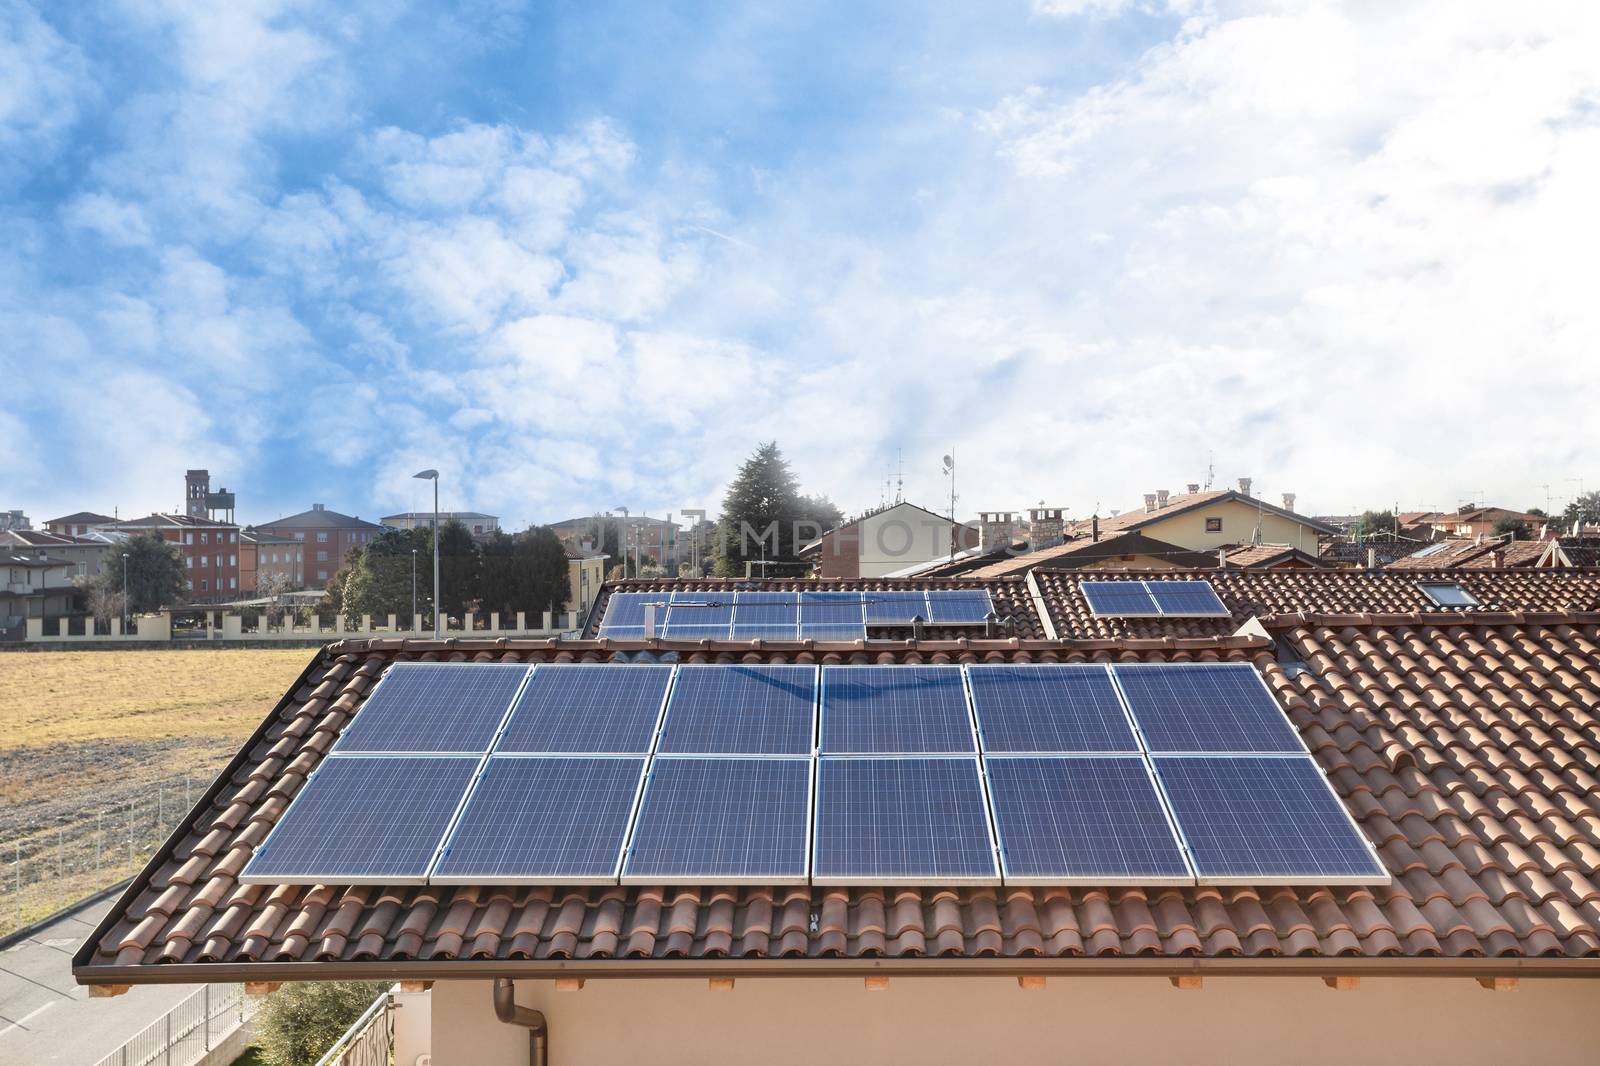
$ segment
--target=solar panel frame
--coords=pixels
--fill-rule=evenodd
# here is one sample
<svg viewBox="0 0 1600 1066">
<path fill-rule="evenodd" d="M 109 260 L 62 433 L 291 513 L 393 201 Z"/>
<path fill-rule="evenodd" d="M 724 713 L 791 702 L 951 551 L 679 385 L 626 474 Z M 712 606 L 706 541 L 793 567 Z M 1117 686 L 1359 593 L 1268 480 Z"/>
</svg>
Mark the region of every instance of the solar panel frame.
<svg viewBox="0 0 1600 1066">
<path fill-rule="evenodd" d="M 814 796 L 810 858 L 810 884 L 820 887 L 881 886 L 994 886 L 1002 884 L 994 820 L 986 776 L 978 755 L 919 755 L 906 756 L 819 756 L 814 759 Z M 982 874 L 956 874 L 934 871 L 905 874 L 859 873 L 823 873 L 820 866 L 824 820 L 824 778 L 829 767 L 847 765 L 859 767 L 875 764 L 918 764 L 970 765 L 978 791 L 979 810 L 986 840 L 989 871 Z"/>
<path fill-rule="evenodd" d="M 513 705 L 489 755 L 534 755 L 543 754 L 567 756 L 596 755 L 648 755 L 653 752 L 671 692 L 676 668 L 674 664 L 654 663 L 623 664 L 607 663 L 541 663 L 536 665 Z M 631 670 L 656 672 L 667 671 L 667 676 L 647 744 L 643 749 L 623 751 L 534 747 L 511 749 L 503 747 L 516 720 L 516 712 L 543 671 L 600 671 L 605 670 Z"/>
<path fill-rule="evenodd" d="M 350 754 L 328 756 L 316 767 L 241 872 L 238 879 L 243 884 L 279 885 L 283 884 L 424 885 L 442 844 L 458 817 L 485 757 L 454 754 Z M 301 804 L 306 797 L 321 799 L 313 789 L 336 788 L 328 779 L 361 766 L 372 772 L 384 764 L 437 763 L 463 775 L 457 786 L 443 790 L 455 795 L 449 811 L 436 832 L 423 832 L 418 842 L 418 860 L 411 868 L 421 867 L 416 873 L 389 871 L 358 874 L 347 868 L 330 865 L 319 867 L 301 866 L 303 872 L 262 872 L 269 863 L 273 847 L 284 847 L 286 834 L 298 829 L 300 821 L 317 816 L 313 808 Z M 315 823 L 316 839 L 334 842 L 341 855 L 350 852 L 349 837 L 340 834 L 337 818 L 331 831 L 324 822 Z M 342 787 L 332 793 L 328 803 L 338 802 L 337 809 L 348 816 L 360 816 L 350 802 L 350 789 Z M 419 779 L 414 766 L 395 766 L 411 782 Z M 393 804 L 384 802 L 380 812 L 393 817 Z M 421 857 L 421 843 L 431 837 L 426 859 Z M 437 774 L 431 773 L 420 778 L 428 782 L 439 782 Z"/>
<path fill-rule="evenodd" d="M 980 749 L 983 753 L 1004 756 L 1146 755 L 1137 726 L 1130 713 L 1125 699 L 1108 664 L 1048 663 L 1022 663 L 966 664 L 963 668 L 966 674 L 966 683 Z M 985 673 L 1003 673 L 1008 671 L 1054 673 L 1060 671 L 1082 672 L 1087 675 L 1098 674 L 1103 676 L 1117 707 L 1117 712 L 1125 728 L 1129 746 L 1113 748 L 1024 749 L 1006 746 L 994 747 L 985 725 L 979 695 L 979 687 L 973 685 L 973 678 Z"/>
<path fill-rule="evenodd" d="M 976 625 L 985 623 L 989 614 L 997 614 L 989 589 L 930 589 L 926 593 L 930 615 L 930 625 Z M 968 606 L 973 600 L 981 600 L 981 609 Z"/>
<path fill-rule="evenodd" d="M 382 755 L 481 755 L 494 746 L 532 671 L 529 664 L 481 663 L 400 663 L 391 663 L 361 703 L 350 723 L 344 727 L 329 753 L 342 755 L 357 754 Z M 491 731 L 482 746 L 417 748 L 358 747 L 351 739 L 362 726 L 362 717 L 387 685 L 392 691 L 400 678 L 410 674 L 432 673 L 438 671 L 474 671 L 482 674 L 495 673 L 521 673 L 506 705 L 502 708 Z"/>
<path fill-rule="evenodd" d="M 1079 581 L 1079 589 L 1093 616 L 1101 618 L 1130 618 L 1161 617 L 1160 609 L 1143 581 Z M 1104 609 L 1096 604 L 1096 597 L 1102 595 L 1102 590 L 1118 589 L 1115 594 L 1108 592 L 1104 594 L 1132 597 L 1136 594 L 1128 590 L 1136 589 L 1149 604 L 1149 610 Z"/>
<path fill-rule="evenodd" d="M 1303 738 L 1288 717 L 1260 673 L 1252 664 L 1240 662 L 1214 662 L 1210 663 L 1112 663 L 1109 669 L 1135 728 L 1138 738 L 1146 753 L 1151 756 L 1177 754 L 1214 755 L 1259 755 L 1266 754 L 1289 755 L 1310 754 Z M 1284 746 L 1267 749 L 1220 745 L 1212 747 L 1169 747 L 1164 739 L 1160 744 L 1152 740 L 1151 730 L 1141 718 L 1125 679 L 1147 671 L 1162 671 L 1176 677 L 1185 672 L 1202 673 L 1249 674 L 1259 689 L 1262 697 L 1276 714 L 1273 724 L 1281 724 L 1283 732 L 1281 739 Z M 1152 714 L 1150 725 L 1154 727 L 1157 719 Z"/>
<path fill-rule="evenodd" d="M 749 757 L 811 757 L 816 751 L 820 697 L 820 680 L 817 667 L 811 665 L 762 663 L 758 664 L 680 664 L 675 672 L 654 750 L 655 754 L 664 756 Z M 711 750 L 710 746 L 680 747 L 675 731 L 692 714 L 697 712 L 680 702 L 680 696 L 687 698 L 693 683 L 685 685 L 685 680 L 713 676 L 713 672 L 743 672 L 748 676 L 770 672 L 774 678 L 809 676 L 810 695 L 806 702 L 809 709 L 803 750 L 770 751 L 753 750 L 749 747 Z"/>
<path fill-rule="evenodd" d="M 660 636 L 666 639 L 728 639 L 734 620 L 735 599 L 733 594 L 673 592 L 670 596 L 664 626 L 658 626 Z"/>
<path fill-rule="evenodd" d="M 866 626 L 896 626 L 911 625 L 913 617 L 919 617 L 925 622 L 930 621 L 931 611 L 926 590 L 883 590 L 883 591 L 863 593 L 864 619 Z M 905 605 L 902 609 L 896 605 Z"/>
<path fill-rule="evenodd" d="M 1231 617 L 1231 612 L 1222 602 L 1210 582 L 1202 579 L 1185 579 L 1181 580 L 1148 580 L 1143 583 L 1160 611 L 1162 617 L 1185 617 L 1196 618 L 1217 617 L 1226 618 Z M 1209 597 L 1210 601 L 1204 609 L 1189 607 L 1177 607 L 1170 609 L 1168 604 L 1163 602 L 1163 594 L 1174 600 L 1187 596 Z"/>
<path fill-rule="evenodd" d="M 514 885 L 537 884 L 614 885 L 618 883 L 634 824 L 637 818 L 645 781 L 653 756 L 647 754 L 623 754 L 563 753 L 511 753 L 486 756 L 463 797 L 448 831 L 441 841 L 431 864 L 427 883 L 439 885 Z M 510 874 L 469 871 L 453 873 L 442 872 L 467 812 L 490 771 L 499 763 L 528 762 L 582 762 L 587 761 L 614 763 L 638 762 L 637 776 L 626 815 L 623 819 L 616 857 L 608 874 L 531 873 Z"/>
<path fill-rule="evenodd" d="M 961 666 L 952 664 L 880 665 L 829 665 L 821 667 L 818 685 L 817 755 L 822 756 L 842 757 L 933 756 L 951 756 L 958 757 L 977 754 L 982 751 L 973 714 L 972 701 L 965 674 Z M 890 671 L 904 671 L 908 673 L 937 672 L 935 676 L 943 676 L 946 671 L 952 672 L 957 676 L 963 704 L 968 737 L 972 745 L 970 749 L 952 750 L 913 750 L 906 748 L 878 750 L 830 750 L 828 746 L 828 681 L 831 676 L 841 680 L 854 671 L 867 672 Z"/>
<path fill-rule="evenodd" d="M 604 637 L 609 629 L 622 628 L 643 630 L 645 625 L 643 605 L 648 602 L 669 600 L 665 594 L 648 592 L 617 592 L 608 597 L 605 612 L 601 620 L 600 635 Z"/>
<path fill-rule="evenodd" d="M 859 592 L 820 591 L 799 593 L 799 623 L 803 632 L 807 626 L 848 626 L 861 629 L 863 638 L 866 625 L 864 595 Z"/>
<path fill-rule="evenodd" d="M 1149 759 L 1162 797 L 1182 841 L 1189 861 L 1196 873 L 1196 883 L 1201 886 L 1279 885 L 1288 886 L 1363 886 L 1391 884 L 1393 876 L 1365 832 L 1361 828 L 1322 768 L 1310 754 L 1191 754 L 1151 755 Z M 1206 873 L 1202 869 L 1202 858 L 1188 831 L 1181 805 L 1174 798 L 1161 769 L 1168 764 L 1210 762 L 1303 764 L 1322 790 L 1371 863 L 1373 872 L 1369 875 L 1350 875 L 1323 873 L 1291 874 L 1254 871 L 1243 874 Z"/>
<path fill-rule="evenodd" d="M 662 753 L 650 759 L 623 850 L 618 879 L 620 884 L 652 884 L 807 885 L 811 883 L 817 775 L 816 755 L 704 755 Z M 798 873 L 672 873 L 657 869 L 644 872 L 630 872 L 657 767 L 663 764 L 716 762 L 781 763 L 804 768 L 806 788 L 802 817 L 804 823 Z"/>
<path fill-rule="evenodd" d="M 1197 881 L 1188 847 L 1147 756 L 1127 753 L 1085 753 L 1066 755 L 1029 754 L 985 754 L 983 768 L 1003 880 L 1006 885 L 1031 886 L 1065 885 L 1154 886 L 1193 886 Z M 1057 872 L 1019 873 L 1013 870 L 1001 814 L 1003 803 L 995 793 L 1005 783 L 993 775 L 995 764 L 1018 764 L 1027 762 L 1072 764 L 1115 763 L 1138 768 L 1149 785 L 1150 795 L 1168 831 L 1175 856 L 1183 867 L 1183 872 L 1125 875 L 1090 872 L 1078 874 Z"/>
</svg>

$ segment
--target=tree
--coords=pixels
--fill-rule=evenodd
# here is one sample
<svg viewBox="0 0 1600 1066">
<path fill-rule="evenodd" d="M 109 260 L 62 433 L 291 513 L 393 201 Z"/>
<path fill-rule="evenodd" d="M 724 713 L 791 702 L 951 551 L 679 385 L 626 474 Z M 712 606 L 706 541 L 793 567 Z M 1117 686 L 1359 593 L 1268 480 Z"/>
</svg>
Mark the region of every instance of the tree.
<svg viewBox="0 0 1600 1066">
<path fill-rule="evenodd" d="M 1523 519 L 1513 516 L 1506 516 L 1498 521 L 1493 528 L 1493 534 L 1497 537 L 1503 536 L 1510 540 L 1524 540 L 1529 539 L 1530 533 L 1529 527 Z"/>
<path fill-rule="evenodd" d="M 440 568 L 440 596 L 446 616 L 461 616 L 481 594 L 481 551 L 467 527 L 458 520 L 449 520 L 439 528 Z M 428 551 L 429 582 L 431 585 L 431 532 L 430 528 Z"/>
<path fill-rule="evenodd" d="M 418 611 L 424 610 L 432 595 L 431 549 L 428 529 L 393 530 L 380 534 L 362 548 L 352 548 L 344 565 L 329 586 L 328 606 L 353 618 L 363 615 L 382 617 L 392 614 L 409 619 L 412 610 L 413 568 L 415 564 Z"/>
<path fill-rule="evenodd" d="M 802 526 L 799 536 L 801 546 L 828 531 L 837 528 L 843 524 L 844 518 L 842 511 L 825 495 L 802 495 L 797 499 Z"/>
<path fill-rule="evenodd" d="M 761 444 L 753 455 L 744 462 L 724 497 L 717 544 L 717 573 L 722 576 L 744 576 L 747 563 L 760 560 L 786 562 L 798 559 L 796 537 L 797 526 L 804 516 L 804 508 L 796 479 L 774 440 Z"/>
<path fill-rule="evenodd" d="M 1368 510 L 1363 513 L 1358 520 L 1356 532 L 1361 536 L 1367 536 L 1376 533 L 1384 533 L 1395 534 L 1399 532 L 1397 519 L 1391 510 L 1376 511 Z"/>
<path fill-rule="evenodd" d="M 156 611 L 163 607 L 181 604 L 187 596 L 183 556 L 177 545 L 166 541 L 157 530 L 144 530 L 129 536 L 119 544 L 108 549 L 103 558 L 101 572 L 88 586 L 91 597 L 97 594 L 102 597 L 121 596 L 124 585 L 124 562 L 126 562 L 126 582 L 129 610 L 136 613 Z"/>
<path fill-rule="evenodd" d="M 561 541 L 550 528 L 539 526 L 511 536 L 497 531 L 482 544 L 481 597 L 483 610 L 499 612 L 504 620 L 519 611 L 532 615 L 545 611 L 559 612 L 565 607 L 569 594 L 567 555 Z"/>
<path fill-rule="evenodd" d="M 1565 524 L 1600 522 L 1600 491 L 1591 491 L 1578 496 L 1568 504 L 1562 514 L 1562 519 Z"/>
<path fill-rule="evenodd" d="M 382 982 L 297 982 L 285 984 L 267 996 L 256 1018 L 255 1025 L 263 1061 L 270 1066 L 313 1066 L 388 986 Z"/>
</svg>

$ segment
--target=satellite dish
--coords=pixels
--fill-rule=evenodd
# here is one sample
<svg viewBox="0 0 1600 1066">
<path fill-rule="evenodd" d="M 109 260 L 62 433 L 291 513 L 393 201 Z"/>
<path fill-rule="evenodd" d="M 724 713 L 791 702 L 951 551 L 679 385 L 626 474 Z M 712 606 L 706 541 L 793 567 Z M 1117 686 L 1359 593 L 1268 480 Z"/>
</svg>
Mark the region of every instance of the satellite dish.
<svg viewBox="0 0 1600 1066">
<path fill-rule="evenodd" d="M 953 457 L 947 454 L 943 456 L 943 466 L 945 471 L 948 472 L 953 468 Z"/>
</svg>

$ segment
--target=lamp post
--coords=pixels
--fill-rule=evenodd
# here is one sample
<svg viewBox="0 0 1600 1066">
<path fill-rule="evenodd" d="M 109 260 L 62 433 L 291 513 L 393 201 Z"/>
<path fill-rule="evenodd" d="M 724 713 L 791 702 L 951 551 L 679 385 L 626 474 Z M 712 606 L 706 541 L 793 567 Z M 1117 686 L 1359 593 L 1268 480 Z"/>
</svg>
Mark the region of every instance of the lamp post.
<svg viewBox="0 0 1600 1066">
<path fill-rule="evenodd" d="M 121 553 L 123 576 L 122 629 L 122 633 L 125 637 L 128 633 L 129 619 L 128 580 L 128 552 Z"/>
<path fill-rule="evenodd" d="M 411 549 L 412 563 L 412 601 L 411 624 L 414 628 L 416 624 L 417 608 L 417 549 Z"/>
<path fill-rule="evenodd" d="M 629 522 L 630 512 L 627 507 L 619 506 L 615 509 L 622 513 L 623 521 L 619 523 L 619 553 L 621 557 L 623 570 L 623 579 L 627 577 L 626 565 L 627 561 L 627 535 L 630 530 L 631 522 Z M 635 575 L 637 577 L 637 565 Z"/>
<path fill-rule="evenodd" d="M 412 476 L 417 479 L 432 480 L 434 490 L 434 502 L 432 522 L 433 557 L 433 623 L 434 635 L 436 639 L 441 636 L 440 601 L 440 560 L 438 514 L 438 482 L 439 474 L 436 469 L 427 469 Z"/>
</svg>

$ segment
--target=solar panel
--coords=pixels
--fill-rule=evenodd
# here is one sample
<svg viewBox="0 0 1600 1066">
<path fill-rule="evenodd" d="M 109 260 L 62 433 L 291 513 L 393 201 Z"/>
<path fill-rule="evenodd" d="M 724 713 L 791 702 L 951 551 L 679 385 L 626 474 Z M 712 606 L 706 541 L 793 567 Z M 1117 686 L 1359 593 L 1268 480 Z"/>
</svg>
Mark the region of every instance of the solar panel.
<svg viewBox="0 0 1600 1066">
<path fill-rule="evenodd" d="M 715 758 L 660 758 L 653 761 L 623 874 L 624 881 L 669 882 L 737 881 L 802 884 L 806 882 L 811 773 L 811 759 Z"/>
<path fill-rule="evenodd" d="M 733 620 L 734 602 L 732 594 L 696 593 L 674 592 L 671 596 L 671 605 L 666 614 L 664 639 L 728 639 Z"/>
<path fill-rule="evenodd" d="M 895 754 L 969 753 L 976 750 L 959 666 L 826 666 L 822 672 L 821 749 L 823 754 Z"/>
<path fill-rule="evenodd" d="M 250 883 L 422 883 L 434 855 L 481 760 L 477 757 L 392 757 L 330 756 L 317 768 L 242 872 L 241 880 Z"/>
<path fill-rule="evenodd" d="M 661 593 L 615 593 L 608 597 L 599 635 L 605 636 L 613 629 L 638 629 L 641 633 L 645 624 L 644 603 L 665 601 L 668 597 Z M 664 622 L 664 612 L 658 608 L 657 624 Z"/>
<path fill-rule="evenodd" d="M 823 758 L 819 763 L 813 871 L 814 884 L 997 883 L 998 873 L 976 758 Z"/>
<path fill-rule="evenodd" d="M 927 594 L 933 624 L 983 624 L 994 609 L 989 590 L 930 590 Z"/>
<path fill-rule="evenodd" d="M 1306 752 L 1305 747 L 1253 667 L 1246 663 L 1209 663 L 1201 664 L 1118 664 L 1112 668 L 1150 753 L 1190 752 L 1203 753 Z"/>
<path fill-rule="evenodd" d="M 992 753 L 1046 753 L 1137 752 L 1141 750 L 1105 665 L 1048 664 L 1044 665 L 973 665 L 967 669 L 983 750 Z"/>
<path fill-rule="evenodd" d="M 1391 879 L 1310 756 L 1288 758 L 1256 757 L 1155 757 L 1156 773 L 1189 849 L 1201 883 L 1223 884 L 1294 881 L 1317 884 L 1386 883 Z"/>
<path fill-rule="evenodd" d="M 646 754 L 651 748 L 673 667 L 664 665 L 545 664 L 537 666 L 513 709 L 495 752 L 500 753 L 575 753 Z"/>
<path fill-rule="evenodd" d="M 794 593 L 754 592 L 740 592 L 736 594 L 733 621 L 733 638 L 742 640 L 753 639 L 797 639 L 799 618 L 798 595 Z"/>
<path fill-rule="evenodd" d="M 1163 884 L 1193 883 L 1193 877 L 1143 758 L 1127 756 L 1066 758 L 1008 757 L 985 760 L 1006 883 L 1054 884 L 1063 882 Z"/>
<path fill-rule="evenodd" d="M 1160 609 L 1142 581 L 1082 581 L 1079 586 L 1093 614 L 1100 617 L 1135 616 L 1159 616 Z"/>
<path fill-rule="evenodd" d="M 614 883 L 627 832 L 639 791 L 645 758 L 539 758 L 493 757 L 464 807 L 430 880 L 439 883 L 485 883 L 534 880 L 556 880 L 574 883 Z"/>
<path fill-rule="evenodd" d="M 801 592 L 799 602 L 800 624 L 816 626 L 824 625 L 864 627 L 863 595 L 858 592 Z"/>
<path fill-rule="evenodd" d="M 926 593 L 921 591 L 896 590 L 868 592 L 864 594 L 866 625 L 909 625 L 916 617 L 927 623 L 931 618 Z"/>
<path fill-rule="evenodd" d="M 1152 580 L 1144 584 L 1164 616 L 1193 617 L 1229 617 L 1230 613 L 1224 605 L 1209 582 L 1201 580 Z"/>
<path fill-rule="evenodd" d="M 481 754 L 488 750 L 513 699 L 529 671 L 526 665 L 492 664 L 395 663 L 390 667 L 331 749 L 336 753 L 363 752 L 456 752 Z"/>
<path fill-rule="evenodd" d="M 853 641 L 865 639 L 865 629 L 864 625 L 834 624 L 818 624 L 814 625 L 801 625 L 798 639 L 805 640 L 828 641 Z"/>
<path fill-rule="evenodd" d="M 669 701 L 657 750 L 661 753 L 807 755 L 813 748 L 817 670 L 810 666 L 778 665 L 684 665 L 679 668 Z"/>
</svg>

